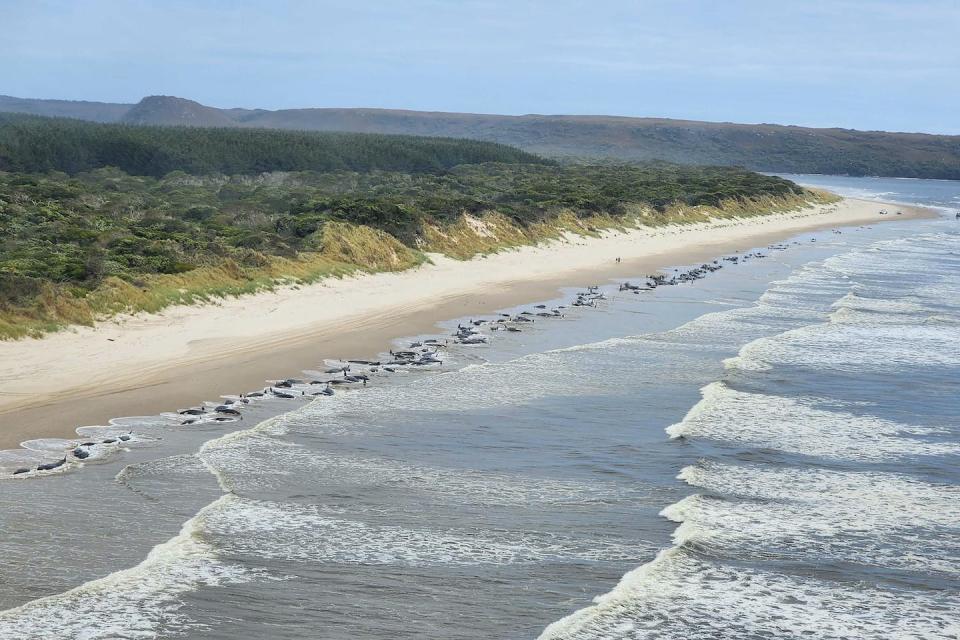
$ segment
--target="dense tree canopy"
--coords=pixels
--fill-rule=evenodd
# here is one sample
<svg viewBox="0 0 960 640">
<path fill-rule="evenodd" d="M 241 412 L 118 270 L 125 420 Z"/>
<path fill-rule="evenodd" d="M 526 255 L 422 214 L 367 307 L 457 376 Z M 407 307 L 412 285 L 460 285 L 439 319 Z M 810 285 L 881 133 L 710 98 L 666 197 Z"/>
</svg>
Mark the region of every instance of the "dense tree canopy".
<svg viewBox="0 0 960 640">
<path fill-rule="evenodd" d="M 62 171 L 71 174 L 111 166 L 119 168 L 130 174 L 160 177 L 176 169 L 191 174 L 247 174 L 274 171 L 368 171 L 376 169 L 417 173 L 443 171 L 457 165 L 486 162 L 537 163 L 546 161 L 512 147 L 495 143 L 468 140 L 391 135 L 184 127 L 158 127 L 92 123 L 75 120 L 0 113 L 0 170 L 23 172 Z"/>
</svg>

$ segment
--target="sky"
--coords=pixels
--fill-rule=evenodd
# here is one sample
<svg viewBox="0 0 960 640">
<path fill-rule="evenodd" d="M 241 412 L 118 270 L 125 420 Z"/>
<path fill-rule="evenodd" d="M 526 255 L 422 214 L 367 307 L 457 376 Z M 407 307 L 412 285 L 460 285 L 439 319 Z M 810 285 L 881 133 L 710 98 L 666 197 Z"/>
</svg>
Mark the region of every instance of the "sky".
<svg viewBox="0 0 960 640">
<path fill-rule="evenodd" d="M 960 0 L 449 0 L 157 0 L 0 0 L 0 95 L 132 103 L 149 94 L 177 95 L 222 108 L 373 107 L 511 114 L 602 114 L 960 134 Z"/>
</svg>

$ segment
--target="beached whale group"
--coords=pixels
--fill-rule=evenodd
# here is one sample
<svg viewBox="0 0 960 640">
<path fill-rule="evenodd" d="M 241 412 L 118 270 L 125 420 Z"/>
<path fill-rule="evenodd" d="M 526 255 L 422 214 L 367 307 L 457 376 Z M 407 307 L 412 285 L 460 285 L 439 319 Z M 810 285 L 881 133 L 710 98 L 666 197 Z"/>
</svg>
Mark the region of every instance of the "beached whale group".
<svg viewBox="0 0 960 640">
<path fill-rule="evenodd" d="M 130 441 L 133 437 L 132 431 L 125 434 L 121 434 L 115 437 L 110 437 L 102 439 L 98 441 L 85 441 L 73 446 L 69 452 L 61 458 L 51 462 L 41 463 L 33 467 L 20 467 L 15 469 L 11 475 L 17 476 L 34 472 L 45 472 L 57 469 L 67 464 L 69 458 L 73 458 L 77 460 L 85 460 L 91 456 L 91 449 L 98 445 L 113 445 Z"/>
<path fill-rule="evenodd" d="M 762 259 L 768 255 L 760 251 L 755 251 L 745 254 L 739 254 L 728 256 L 684 270 L 677 270 L 672 274 L 658 274 L 648 275 L 645 281 L 640 284 L 635 284 L 629 281 L 619 284 L 619 292 L 627 291 L 636 294 L 646 291 L 650 291 L 661 286 L 673 286 L 702 279 L 711 273 L 718 271 L 723 268 L 722 262 L 737 264 L 753 259 Z M 768 246 L 769 250 L 785 250 L 788 246 L 780 244 Z"/>
<path fill-rule="evenodd" d="M 390 374 L 405 370 L 443 366 L 444 350 L 451 345 L 483 345 L 489 342 L 492 332 L 502 331 L 515 333 L 539 319 L 562 319 L 569 307 L 596 308 L 608 297 L 597 284 L 575 293 L 568 305 L 559 305 L 549 308 L 544 303 L 516 313 L 502 313 L 493 318 L 472 319 L 458 324 L 455 330 L 446 338 L 430 338 L 410 343 L 407 348 L 389 351 L 381 360 L 352 359 L 335 361 L 319 375 L 311 379 L 290 378 L 272 381 L 261 390 L 227 398 L 218 403 L 208 403 L 180 410 L 171 416 L 178 418 L 181 426 L 213 422 L 232 422 L 243 419 L 242 408 L 256 399 L 271 398 L 287 400 L 291 399 L 334 395 L 335 388 L 367 385 L 372 380 L 371 376 Z M 683 270 L 650 275 L 640 284 L 625 282 L 619 284 L 618 291 L 636 294 L 661 287 L 693 282 L 723 268 L 723 263 L 736 264 L 766 257 L 766 253 L 756 251 L 729 256 Z M 90 457 L 92 447 L 99 445 L 119 445 L 132 439 L 133 433 L 75 444 L 61 457 L 53 461 L 16 469 L 11 475 L 19 475 L 48 472 L 60 469 L 72 461 L 82 462 Z M 769 245 L 769 250 L 785 250 L 787 245 Z"/>
<path fill-rule="evenodd" d="M 479 327 L 485 327 L 492 331 L 522 332 L 520 325 L 527 323 L 534 323 L 536 317 L 545 318 L 564 318 L 563 310 L 568 308 L 564 305 L 560 305 L 546 312 L 546 305 L 535 305 L 536 311 L 523 311 L 516 314 L 502 313 L 497 319 L 485 319 L 471 320 L 465 325 L 459 323 L 457 329 L 452 335 L 454 344 L 469 345 L 484 344 L 488 343 L 488 336 L 482 333 Z"/>
</svg>

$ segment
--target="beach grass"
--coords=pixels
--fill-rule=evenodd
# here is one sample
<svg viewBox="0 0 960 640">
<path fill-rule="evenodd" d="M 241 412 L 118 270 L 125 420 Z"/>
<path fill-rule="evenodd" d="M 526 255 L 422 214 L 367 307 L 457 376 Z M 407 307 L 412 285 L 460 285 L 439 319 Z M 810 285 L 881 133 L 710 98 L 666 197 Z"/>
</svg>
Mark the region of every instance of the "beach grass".
<svg viewBox="0 0 960 640">
<path fill-rule="evenodd" d="M 133 282 L 116 277 L 108 277 L 93 291 L 45 283 L 31 307 L 0 310 L 0 339 L 35 337 L 73 325 L 90 326 L 96 322 L 125 314 L 156 313 L 175 305 L 212 304 L 219 299 L 248 295 L 281 287 L 305 285 L 327 278 L 339 278 L 352 275 L 409 269 L 426 262 L 425 253 L 407 247 L 388 234 L 368 227 L 336 223 L 326 226 L 318 251 L 300 253 L 294 258 L 263 256 L 259 266 L 243 266 L 228 258 L 220 264 L 200 267 L 183 273 L 147 275 Z"/>
<path fill-rule="evenodd" d="M 344 222 L 327 222 L 312 250 L 299 252 L 293 257 L 258 255 L 252 264 L 241 264 L 229 258 L 215 265 L 204 265 L 182 273 L 145 275 L 132 281 L 110 276 L 93 290 L 46 282 L 30 306 L 0 310 L 0 340 L 40 336 L 73 325 L 87 326 L 126 314 L 157 313 L 172 306 L 212 304 L 221 299 L 313 283 L 324 279 L 411 269 L 428 261 L 427 253 L 436 253 L 459 260 L 576 236 L 597 237 L 603 233 L 710 222 L 714 220 L 753 217 L 798 210 L 809 205 L 833 203 L 839 198 L 827 192 L 808 190 L 801 194 L 723 200 L 718 206 L 673 204 L 660 211 L 643 205 L 628 205 L 620 215 L 600 213 L 584 216 L 562 209 L 546 220 L 524 225 L 497 211 L 462 215 L 451 223 L 425 225 L 413 249 L 382 230 Z"/>
</svg>

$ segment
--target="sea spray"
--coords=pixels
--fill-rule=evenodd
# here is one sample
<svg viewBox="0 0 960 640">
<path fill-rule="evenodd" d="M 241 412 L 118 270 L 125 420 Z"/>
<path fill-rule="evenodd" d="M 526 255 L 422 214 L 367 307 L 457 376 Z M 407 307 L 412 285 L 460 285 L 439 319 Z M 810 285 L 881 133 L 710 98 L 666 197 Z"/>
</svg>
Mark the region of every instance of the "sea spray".
<svg viewBox="0 0 960 640">
<path fill-rule="evenodd" d="M 181 606 L 180 596 L 202 585 L 215 586 L 250 579 L 256 575 L 255 571 L 218 560 L 214 549 L 204 542 L 201 535 L 203 518 L 230 497 L 225 496 L 206 507 L 185 523 L 178 535 L 155 547 L 139 565 L 86 583 L 66 592 L 32 601 L 14 609 L 0 612 L 0 637 L 10 640 L 30 640 L 50 637 L 51 633 L 66 637 L 94 640 L 113 638 L 154 638 L 165 631 L 188 625 L 190 620 L 178 613 Z"/>
</svg>

